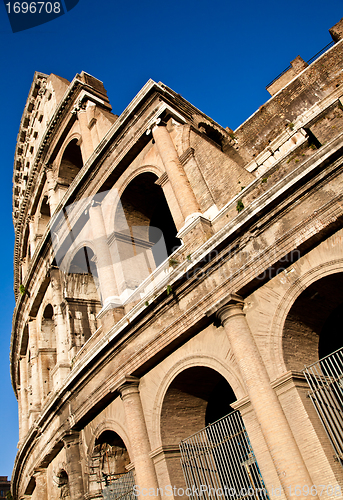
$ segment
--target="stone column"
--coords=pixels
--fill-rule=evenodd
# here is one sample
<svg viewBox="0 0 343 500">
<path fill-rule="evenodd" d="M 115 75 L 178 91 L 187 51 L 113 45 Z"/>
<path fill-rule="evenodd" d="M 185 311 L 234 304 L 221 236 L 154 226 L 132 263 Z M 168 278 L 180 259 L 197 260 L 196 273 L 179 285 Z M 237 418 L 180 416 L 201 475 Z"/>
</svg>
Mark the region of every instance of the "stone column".
<svg viewBox="0 0 343 500">
<path fill-rule="evenodd" d="M 54 178 L 52 168 L 49 166 L 47 166 L 46 171 L 45 169 L 46 174 L 48 190 L 48 195 L 50 210 L 50 215 L 52 216 L 56 209 L 59 203 L 59 197 L 55 190 L 56 184 L 56 182 Z"/>
<path fill-rule="evenodd" d="M 35 490 L 37 490 L 36 498 L 40 500 L 48 500 L 47 485 L 46 469 L 39 469 L 34 472 L 33 477 L 34 475 L 36 485 Z"/>
<path fill-rule="evenodd" d="M 113 264 L 107 239 L 106 229 L 102 211 L 101 203 L 94 200 L 89 212 L 90 219 L 96 252 L 98 276 L 99 280 L 103 306 L 111 301 L 118 302 L 118 294 L 114 271 Z"/>
<path fill-rule="evenodd" d="M 36 322 L 35 318 L 28 322 L 29 338 L 30 363 L 31 367 L 31 377 L 29 382 L 31 386 L 32 393 L 31 404 L 29 410 L 29 425 L 31 426 L 36 418 L 39 414 L 41 407 L 41 399 L 39 379 L 38 364 L 38 343 Z"/>
<path fill-rule="evenodd" d="M 27 362 L 28 364 L 27 356 L 21 357 L 19 362 L 20 378 L 20 411 L 21 415 L 20 418 L 20 440 L 24 440 L 29 428 L 28 401 L 28 394 L 27 390 L 28 384 L 28 369 Z"/>
<path fill-rule="evenodd" d="M 56 343 L 56 364 L 52 372 L 53 385 L 55 390 L 59 389 L 70 372 L 70 363 L 68 353 L 68 339 L 66 322 L 64 318 L 62 309 L 63 305 L 62 285 L 61 281 L 60 272 L 58 267 L 50 267 L 50 274 L 53 293 L 52 305 L 54 312 L 55 331 Z"/>
<path fill-rule="evenodd" d="M 28 259 L 26 256 L 22 258 L 20 262 L 21 264 L 21 282 L 24 282 L 27 272 L 28 266 Z"/>
<path fill-rule="evenodd" d="M 139 487 L 141 492 L 146 487 L 148 492 L 152 488 L 151 493 L 155 492 L 154 496 L 149 494 L 149 498 L 153 496 L 159 498 L 159 495 L 157 494 L 158 484 L 156 473 L 152 460 L 149 455 L 151 449 L 139 392 L 139 380 L 134 377 L 126 377 L 118 390 L 120 393 L 123 403 L 125 412 L 127 427 L 131 445 L 132 458 L 130 457 L 135 467 L 136 479 L 136 483 Z"/>
<path fill-rule="evenodd" d="M 174 193 L 173 189 L 166 172 L 164 172 L 160 177 L 160 178 L 155 181 L 155 184 L 160 186 L 162 189 L 166 200 L 177 230 L 179 230 L 183 227 L 184 223 L 184 218 L 180 209 L 178 201 Z"/>
<path fill-rule="evenodd" d="M 86 163 L 87 159 L 90 157 L 94 150 L 92 140 L 91 132 L 88 125 L 88 121 L 86 109 L 82 109 L 85 107 L 83 106 L 78 110 L 77 115 L 80 126 L 80 130 L 82 138 L 81 149 L 83 158 L 83 162 Z"/>
<path fill-rule="evenodd" d="M 243 311 L 244 301 L 241 297 L 231 295 L 231 300 L 217 311 L 216 314 L 225 330 L 243 379 L 258 422 L 268 447 L 283 489 L 287 498 L 293 498 L 295 485 L 300 485 L 301 495 L 296 497 L 299 499 L 307 497 L 302 493 L 302 487 L 306 485 L 312 486 L 312 482 L 289 425 L 277 396 L 270 384 L 270 380 Z"/>
<path fill-rule="evenodd" d="M 70 500 L 83 500 L 84 496 L 84 492 L 82 472 L 80 452 L 79 445 L 79 432 L 71 432 L 65 434 L 62 439 L 63 440 L 66 456 L 67 465 L 66 466 L 66 471 L 68 475 L 68 481 L 70 496 Z"/>
<path fill-rule="evenodd" d="M 200 213 L 200 208 L 182 165 L 170 135 L 165 126 L 161 126 L 155 125 L 152 129 L 152 134 L 166 171 L 179 205 L 182 214 L 185 219 L 191 215 Z"/>
<path fill-rule="evenodd" d="M 30 249 L 31 259 L 33 256 L 35 251 L 36 245 L 36 237 L 34 219 L 32 218 L 30 219 L 29 220 L 29 233 Z"/>
</svg>

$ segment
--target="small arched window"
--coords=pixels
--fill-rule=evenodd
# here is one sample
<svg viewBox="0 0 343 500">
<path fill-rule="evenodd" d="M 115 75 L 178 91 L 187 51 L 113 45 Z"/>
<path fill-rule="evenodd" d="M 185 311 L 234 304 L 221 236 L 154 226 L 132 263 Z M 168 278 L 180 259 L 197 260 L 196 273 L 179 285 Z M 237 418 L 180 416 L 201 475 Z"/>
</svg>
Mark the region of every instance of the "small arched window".
<svg viewBox="0 0 343 500">
<path fill-rule="evenodd" d="M 111 244 L 111 250 L 115 257 L 117 271 L 119 278 L 117 284 L 120 293 L 127 289 L 135 289 L 163 262 L 180 246 L 181 242 L 176 236 L 177 230 L 168 205 L 161 187 L 156 184 L 157 177 L 154 173 L 146 172 L 135 177 L 126 188 L 122 195 L 116 211 L 114 223 L 114 238 Z"/>
<path fill-rule="evenodd" d="M 83 164 L 80 146 L 79 147 L 77 139 L 73 139 L 68 145 L 65 150 L 63 154 L 59 170 L 58 176 L 63 183 L 69 186 L 83 166 Z"/>
</svg>

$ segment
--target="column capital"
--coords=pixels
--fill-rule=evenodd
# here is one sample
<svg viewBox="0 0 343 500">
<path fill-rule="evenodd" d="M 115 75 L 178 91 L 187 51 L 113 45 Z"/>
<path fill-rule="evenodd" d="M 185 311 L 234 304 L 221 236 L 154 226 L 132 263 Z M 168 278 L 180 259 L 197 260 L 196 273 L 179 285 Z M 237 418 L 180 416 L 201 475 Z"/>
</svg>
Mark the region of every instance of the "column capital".
<svg viewBox="0 0 343 500">
<path fill-rule="evenodd" d="M 228 294 L 210 306 L 206 313 L 207 316 L 210 317 L 214 315 L 216 320 L 215 322 L 216 326 L 224 326 L 224 324 L 228 318 L 238 314 L 244 315 L 243 308 L 245 303 L 243 298 L 236 294 Z"/>
<path fill-rule="evenodd" d="M 80 97 L 75 103 L 71 111 L 71 114 L 78 115 L 80 111 L 85 111 L 86 109 L 87 104 L 87 100 L 83 98 L 85 97 L 83 96 Z"/>
<path fill-rule="evenodd" d="M 162 122 L 161 118 L 155 118 L 149 125 L 146 132 L 146 135 L 150 135 L 150 133 L 152 133 L 154 129 L 160 125 L 164 126 L 167 125 L 163 122 Z"/>
<path fill-rule="evenodd" d="M 115 389 L 118 393 L 119 392 L 122 399 L 132 394 L 139 394 L 139 387 L 140 379 L 136 377 L 132 376 L 124 376 L 118 383 L 118 384 Z"/>
<path fill-rule="evenodd" d="M 44 165 L 44 170 L 45 172 L 49 171 L 47 172 L 52 172 L 53 168 L 53 167 L 52 163 L 48 162 L 45 162 Z"/>
<path fill-rule="evenodd" d="M 46 474 L 47 473 L 47 469 L 45 468 L 35 468 L 32 474 L 32 475 L 35 479 L 44 477 Z"/>
<path fill-rule="evenodd" d="M 63 442 L 64 446 L 69 447 L 70 445 L 79 444 L 80 433 L 78 431 L 70 430 L 68 431 L 66 431 L 62 434 L 61 439 Z"/>
</svg>

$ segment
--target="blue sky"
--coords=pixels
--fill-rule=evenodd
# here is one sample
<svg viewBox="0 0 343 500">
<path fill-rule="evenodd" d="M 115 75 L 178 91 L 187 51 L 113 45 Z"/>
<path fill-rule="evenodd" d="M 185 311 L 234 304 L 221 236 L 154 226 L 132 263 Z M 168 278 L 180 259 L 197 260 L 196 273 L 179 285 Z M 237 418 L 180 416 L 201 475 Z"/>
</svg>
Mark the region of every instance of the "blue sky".
<svg viewBox="0 0 343 500">
<path fill-rule="evenodd" d="M 167 1 L 147 0 L 143 2 L 132 0 L 128 2 L 79 0 L 75 8 L 61 17 L 41 26 L 13 34 L 6 13 L 5 5 L 0 5 L 0 67 L 1 115 L 0 119 L 1 167 L 0 197 L 1 211 L 1 255 L 2 263 L 0 309 L 0 374 L 1 394 L 0 429 L 0 475 L 11 475 L 18 438 L 17 404 L 10 384 L 9 367 L 9 349 L 13 303 L 13 231 L 11 209 L 13 158 L 20 120 L 35 71 L 57 74 L 69 80 L 83 70 L 103 81 L 115 113 L 119 115 L 149 78 L 163 82 L 222 125 L 235 129 L 269 98 L 264 86 L 286 68 L 291 60 L 300 54 L 306 61 L 332 40 L 327 30 L 343 17 L 343 1 L 291 0 L 287 2 L 246 0 L 238 2 L 231 0 L 182 0 Z"/>
</svg>

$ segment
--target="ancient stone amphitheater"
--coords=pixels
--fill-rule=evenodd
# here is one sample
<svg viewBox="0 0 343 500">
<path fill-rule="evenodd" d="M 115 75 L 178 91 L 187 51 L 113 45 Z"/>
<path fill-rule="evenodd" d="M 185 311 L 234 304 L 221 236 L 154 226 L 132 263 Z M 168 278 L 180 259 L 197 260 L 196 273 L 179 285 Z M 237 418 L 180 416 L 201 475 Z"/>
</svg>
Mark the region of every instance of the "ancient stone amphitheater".
<svg viewBox="0 0 343 500">
<path fill-rule="evenodd" d="M 307 63 L 299 57 L 267 88 L 272 97 L 235 131 L 222 127 L 165 85 L 149 80 L 120 116 L 113 114 L 103 83 L 83 71 L 70 82 L 58 76 L 35 73 L 20 126 L 14 164 L 13 219 L 15 227 L 15 306 L 11 347 L 11 375 L 19 406 L 20 441 L 12 478 L 14 500 L 121 499 L 168 496 L 194 499 L 342 498 L 343 476 L 343 439 L 342 435 L 343 341 L 343 19 L 330 30 L 333 42 Z"/>
</svg>

